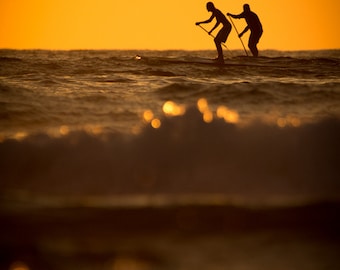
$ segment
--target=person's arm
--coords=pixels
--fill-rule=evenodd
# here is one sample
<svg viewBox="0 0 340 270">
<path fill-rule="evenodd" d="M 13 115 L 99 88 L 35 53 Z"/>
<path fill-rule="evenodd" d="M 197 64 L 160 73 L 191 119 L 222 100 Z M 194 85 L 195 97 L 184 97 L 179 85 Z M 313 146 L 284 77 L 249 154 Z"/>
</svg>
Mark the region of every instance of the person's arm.
<svg viewBox="0 0 340 270">
<path fill-rule="evenodd" d="M 242 37 L 244 33 L 245 33 L 250 29 L 249 26 L 246 26 L 244 30 L 239 34 L 239 37 Z"/>
<path fill-rule="evenodd" d="M 208 20 L 199 22 L 196 22 L 196 25 L 208 23 L 209 23 L 213 20 L 214 16 L 215 18 L 214 13 Z"/>
<path fill-rule="evenodd" d="M 233 18 L 238 19 L 244 18 L 243 13 L 239 14 L 240 15 L 236 15 L 229 13 L 227 13 L 227 15 Z"/>
<path fill-rule="evenodd" d="M 220 23 L 220 22 L 218 19 L 214 27 L 209 31 L 209 35 L 217 28 Z"/>
</svg>

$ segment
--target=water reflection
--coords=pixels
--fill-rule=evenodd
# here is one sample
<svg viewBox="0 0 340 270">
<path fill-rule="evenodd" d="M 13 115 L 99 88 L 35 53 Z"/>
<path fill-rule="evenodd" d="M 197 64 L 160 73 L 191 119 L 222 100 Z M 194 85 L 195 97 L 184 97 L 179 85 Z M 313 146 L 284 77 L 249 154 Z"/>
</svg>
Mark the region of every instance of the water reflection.
<svg viewBox="0 0 340 270">
<path fill-rule="evenodd" d="M 198 110 L 202 113 L 203 117 L 203 121 L 206 123 L 210 123 L 212 122 L 214 117 L 213 118 L 213 113 L 210 109 L 208 103 L 208 101 L 204 98 L 200 98 L 197 102 L 197 106 Z"/>
<path fill-rule="evenodd" d="M 202 121 L 205 123 L 210 123 L 214 121 L 215 117 L 224 120 L 225 123 L 234 124 L 247 125 L 257 121 L 282 128 L 287 127 L 299 127 L 302 125 L 302 121 L 298 116 L 290 115 L 282 116 L 276 111 L 271 111 L 261 116 L 257 116 L 256 118 L 242 115 L 237 110 L 229 108 L 225 105 L 220 105 L 214 108 L 210 106 L 208 100 L 205 98 L 199 98 L 196 103 L 196 108 L 202 115 Z M 189 105 L 179 104 L 173 101 L 169 100 L 162 105 L 159 115 L 157 116 L 158 113 L 154 113 L 152 110 L 148 109 L 143 112 L 142 117 L 144 123 L 149 124 L 155 129 L 161 128 L 162 117 L 171 117 L 182 116 L 187 113 Z M 133 128 L 133 134 L 139 134 Z"/>
<path fill-rule="evenodd" d="M 152 111 L 150 110 L 146 110 L 145 112 L 144 110 L 143 117 L 143 118 L 146 123 L 150 123 L 154 117 L 154 115 Z"/>
<path fill-rule="evenodd" d="M 151 126 L 155 129 L 157 129 L 161 127 L 161 123 L 160 119 L 156 118 L 151 121 Z"/>
<path fill-rule="evenodd" d="M 184 114 L 186 110 L 185 111 L 185 106 L 176 104 L 176 103 L 172 101 L 168 101 L 166 102 L 165 102 L 162 108 L 164 113 L 168 116 L 179 116 Z"/>
<path fill-rule="evenodd" d="M 217 109 L 216 113 L 218 118 L 221 118 L 225 120 L 225 122 L 230 123 L 238 123 L 239 121 L 239 115 L 237 111 L 228 109 L 226 106 L 219 106 Z"/>
<path fill-rule="evenodd" d="M 157 129 L 161 128 L 163 118 L 171 118 L 185 115 L 190 108 L 196 107 L 202 116 L 202 122 L 207 123 L 211 123 L 216 119 L 220 119 L 229 124 L 235 124 L 243 126 L 257 122 L 262 122 L 267 124 L 276 126 L 281 128 L 290 127 L 298 128 L 303 124 L 303 120 L 298 116 L 293 114 L 283 115 L 277 110 L 272 110 L 262 114 L 254 113 L 254 115 L 245 114 L 233 108 L 231 108 L 226 105 L 210 105 L 206 98 L 199 98 L 194 105 L 186 104 L 187 105 L 176 103 L 175 101 L 169 100 L 163 103 L 159 110 L 146 109 L 141 114 L 142 121 L 134 124 L 128 129 L 131 134 L 138 135 L 143 128 L 143 124 L 150 125 L 152 128 Z M 47 128 L 46 133 L 49 137 L 55 138 L 67 136 L 73 132 L 83 131 L 92 136 L 98 136 L 105 133 L 107 131 L 112 131 L 112 127 L 108 127 L 105 123 L 94 123 L 75 126 L 65 124 L 55 127 L 51 127 Z M 32 134 L 23 131 L 19 131 L 9 137 L 18 141 L 23 140 Z M 0 142 L 5 140 L 6 136 L 0 134 Z"/>
</svg>

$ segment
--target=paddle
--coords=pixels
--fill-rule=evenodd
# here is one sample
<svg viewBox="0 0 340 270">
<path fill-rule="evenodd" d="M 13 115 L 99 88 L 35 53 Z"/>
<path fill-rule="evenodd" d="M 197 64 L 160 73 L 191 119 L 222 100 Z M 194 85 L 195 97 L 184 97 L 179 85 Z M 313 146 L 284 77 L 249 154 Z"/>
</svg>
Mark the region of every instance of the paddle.
<svg viewBox="0 0 340 270">
<path fill-rule="evenodd" d="M 233 21 L 231 16 L 229 15 L 228 15 L 230 19 L 230 20 L 232 23 L 232 24 L 236 31 L 239 38 L 241 42 L 245 52 L 247 56 L 249 56 L 247 51 L 241 38 L 242 37 L 239 37 L 239 33 Z"/>
</svg>

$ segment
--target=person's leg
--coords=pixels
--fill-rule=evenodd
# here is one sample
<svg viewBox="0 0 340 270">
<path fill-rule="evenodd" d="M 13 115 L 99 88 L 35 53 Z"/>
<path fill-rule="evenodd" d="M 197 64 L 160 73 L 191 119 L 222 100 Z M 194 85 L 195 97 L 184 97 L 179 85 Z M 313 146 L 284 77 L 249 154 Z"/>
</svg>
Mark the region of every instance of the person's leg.
<svg viewBox="0 0 340 270">
<path fill-rule="evenodd" d="M 250 43 L 249 42 L 248 46 L 250 50 L 254 57 L 258 57 L 258 50 L 256 44 Z"/>
<path fill-rule="evenodd" d="M 220 62 L 224 62 L 223 52 L 222 48 L 221 43 L 219 40 L 215 39 L 215 41 L 214 39 L 218 55 L 217 61 Z"/>
<path fill-rule="evenodd" d="M 254 57 L 258 57 L 258 52 L 257 45 L 261 36 L 262 36 L 262 32 L 260 33 L 254 33 L 252 32 L 249 38 L 249 41 L 248 46 L 252 53 Z"/>
<path fill-rule="evenodd" d="M 249 48 L 253 56 L 256 57 L 258 56 L 258 52 L 255 41 L 254 33 L 251 33 L 249 38 L 248 45 Z"/>
<path fill-rule="evenodd" d="M 218 62 L 223 63 L 224 63 L 224 58 L 223 54 L 222 45 L 221 47 L 222 42 L 226 42 L 227 39 L 229 34 L 231 31 L 231 24 L 230 27 L 224 27 L 220 30 L 215 39 L 214 39 L 218 54 Z"/>
</svg>

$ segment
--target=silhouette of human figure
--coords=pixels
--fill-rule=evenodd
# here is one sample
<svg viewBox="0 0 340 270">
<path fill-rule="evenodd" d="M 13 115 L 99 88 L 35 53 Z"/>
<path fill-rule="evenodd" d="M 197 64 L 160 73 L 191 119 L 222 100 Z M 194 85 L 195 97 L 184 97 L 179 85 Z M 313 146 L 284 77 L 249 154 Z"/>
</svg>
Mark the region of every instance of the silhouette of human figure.
<svg viewBox="0 0 340 270">
<path fill-rule="evenodd" d="M 243 13 L 239 14 L 240 15 L 235 15 L 228 13 L 227 14 L 227 15 L 238 19 L 243 18 L 247 21 L 247 25 L 243 31 L 239 34 L 239 37 L 242 37 L 244 33 L 245 33 L 250 29 L 251 32 L 248 43 L 248 46 L 254 56 L 256 57 L 258 56 L 258 52 L 257 45 L 263 33 L 263 30 L 262 25 L 258 17 L 255 13 L 250 10 L 250 6 L 248 4 L 244 4 L 243 9 L 244 9 Z"/>
<path fill-rule="evenodd" d="M 216 23 L 214 27 L 209 32 L 209 36 L 222 22 L 223 26 L 214 39 L 218 55 L 217 59 L 218 63 L 219 63 L 223 64 L 224 62 L 223 52 L 221 44 L 222 42 L 226 42 L 227 38 L 231 31 L 232 26 L 228 20 L 222 12 L 216 8 L 212 2 L 208 2 L 206 5 L 207 10 L 212 13 L 211 17 L 207 20 L 205 21 L 197 22 L 196 25 L 204 24 L 206 23 L 210 23 L 215 17 L 216 19 Z"/>
</svg>

